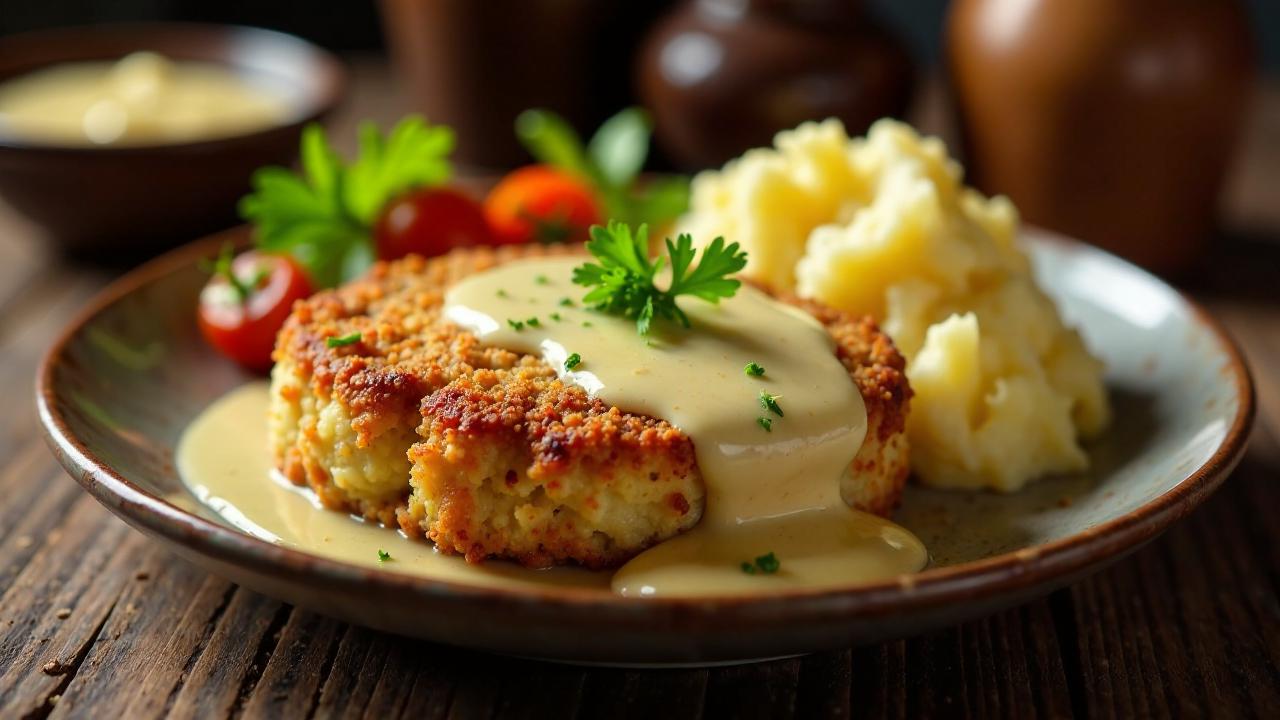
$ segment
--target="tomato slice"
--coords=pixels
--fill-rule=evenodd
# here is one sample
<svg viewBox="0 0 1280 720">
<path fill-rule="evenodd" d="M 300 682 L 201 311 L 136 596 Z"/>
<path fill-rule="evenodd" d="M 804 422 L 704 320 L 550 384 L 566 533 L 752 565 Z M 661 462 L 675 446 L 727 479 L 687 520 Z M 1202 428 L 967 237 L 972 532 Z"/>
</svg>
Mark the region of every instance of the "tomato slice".
<svg viewBox="0 0 1280 720">
<path fill-rule="evenodd" d="M 532 165 L 515 170 L 503 178 L 490 192 L 484 204 L 485 214 L 497 242 L 505 244 L 525 243 L 536 240 L 543 243 L 564 242 L 581 242 L 587 240 L 589 226 L 603 222 L 601 205 L 590 185 L 577 177 L 547 165 Z"/>
<path fill-rule="evenodd" d="M 430 257 L 444 254 L 457 247 L 491 244 L 491 234 L 479 204 L 465 194 L 450 188 L 441 187 L 417 190 L 393 201 L 383 210 L 374 227 L 374 233 L 379 259 L 390 260 L 414 254 Z"/>
<path fill-rule="evenodd" d="M 222 354 L 252 371 L 263 372 L 270 370 L 276 335 L 290 314 L 294 301 L 308 297 L 313 291 L 303 269 L 287 256 L 267 254 L 257 251 L 248 251 L 236 257 L 230 264 L 229 271 L 236 279 L 235 285 L 226 273 L 214 275 L 202 290 L 199 300 L 198 324 L 206 340 Z"/>
</svg>

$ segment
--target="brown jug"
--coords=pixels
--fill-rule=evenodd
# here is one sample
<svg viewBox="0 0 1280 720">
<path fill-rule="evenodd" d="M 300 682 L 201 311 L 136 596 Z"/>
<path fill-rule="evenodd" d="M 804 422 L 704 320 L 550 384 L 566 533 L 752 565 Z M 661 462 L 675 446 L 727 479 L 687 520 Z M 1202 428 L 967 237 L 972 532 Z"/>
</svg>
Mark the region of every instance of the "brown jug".
<svg viewBox="0 0 1280 720">
<path fill-rule="evenodd" d="M 955 0 L 948 21 L 948 59 L 970 177 L 983 191 L 1010 195 L 1028 221 L 1099 244 L 1152 269 L 1167 273 L 1184 272 L 1194 263 L 1212 233 L 1218 197 L 1253 85 L 1256 61 L 1244 9 L 1233 0 Z"/>
<path fill-rule="evenodd" d="M 862 132 L 881 116 L 901 116 L 911 97 L 913 69 L 904 47 L 863 11 L 861 2 L 846 0 L 686 0 L 653 29 L 641 51 L 638 67 L 638 87 L 643 103 L 653 112 L 658 145 L 675 163 L 691 170 L 718 165 L 752 147 L 769 144 L 776 132 L 816 118 L 840 117 L 852 133 Z"/>
</svg>

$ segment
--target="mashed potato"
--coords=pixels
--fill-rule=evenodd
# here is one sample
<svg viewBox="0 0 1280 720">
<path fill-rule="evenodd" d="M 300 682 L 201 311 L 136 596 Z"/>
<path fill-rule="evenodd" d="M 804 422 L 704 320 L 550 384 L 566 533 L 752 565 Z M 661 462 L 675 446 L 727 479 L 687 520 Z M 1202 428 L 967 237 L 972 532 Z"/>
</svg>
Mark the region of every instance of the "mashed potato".
<svg viewBox="0 0 1280 720">
<path fill-rule="evenodd" d="M 937 138 L 921 138 L 908 126 L 888 120 L 878 122 L 864 139 L 850 139 L 840 122 L 830 119 L 778 134 L 774 148 L 753 149 L 721 170 L 701 173 L 694 181 L 691 209 L 679 228 L 701 238 L 722 235 L 738 242 L 750 253 L 746 274 L 850 312 L 874 315 L 908 358 L 908 377 L 917 394 L 908 423 L 914 473 L 928 485 L 1013 491 L 1044 474 L 1085 469 L 1088 461 L 1079 440 L 1102 431 L 1110 416 L 1099 362 L 1089 354 L 1076 331 L 1065 327 L 1053 304 L 1034 283 L 1027 259 L 1016 245 L 1018 214 L 1006 197 L 986 198 L 961 183 L 962 172 Z"/>
</svg>

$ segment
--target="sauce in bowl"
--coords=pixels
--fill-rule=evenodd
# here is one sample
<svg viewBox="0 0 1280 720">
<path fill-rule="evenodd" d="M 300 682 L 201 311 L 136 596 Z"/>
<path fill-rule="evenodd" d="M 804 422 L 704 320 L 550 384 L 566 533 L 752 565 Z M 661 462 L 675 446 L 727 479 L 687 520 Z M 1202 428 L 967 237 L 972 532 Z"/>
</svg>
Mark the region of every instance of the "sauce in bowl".
<svg viewBox="0 0 1280 720">
<path fill-rule="evenodd" d="M 72 146 L 141 146 L 215 139 L 269 127 L 287 121 L 290 111 L 285 99 L 217 64 L 172 60 L 151 52 L 136 52 L 116 62 L 79 62 L 58 64 L 0 83 L 0 134 L 48 144 Z"/>
</svg>

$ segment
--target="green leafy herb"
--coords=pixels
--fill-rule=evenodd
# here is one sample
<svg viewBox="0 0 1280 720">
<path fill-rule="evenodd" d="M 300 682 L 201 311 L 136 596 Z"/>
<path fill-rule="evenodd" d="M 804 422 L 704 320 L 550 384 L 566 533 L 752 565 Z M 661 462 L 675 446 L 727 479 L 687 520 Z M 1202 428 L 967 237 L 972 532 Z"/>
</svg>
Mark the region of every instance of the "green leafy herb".
<svg viewBox="0 0 1280 720">
<path fill-rule="evenodd" d="M 771 394 L 765 391 L 761 391 L 758 398 L 761 407 L 781 417 L 785 415 L 776 400 L 782 396 Z"/>
<path fill-rule="evenodd" d="M 557 312 L 553 312 L 548 315 L 552 320 L 558 322 L 562 320 L 562 316 Z"/>
<path fill-rule="evenodd" d="M 765 373 L 765 368 L 753 361 L 746 364 L 744 368 L 744 373 L 749 376 L 754 377 L 762 377 Z"/>
<path fill-rule="evenodd" d="M 379 562 L 386 562 L 391 560 L 391 556 L 389 552 L 379 549 L 377 552 L 377 557 Z"/>
<path fill-rule="evenodd" d="M 235 256 L 235 252 L 231 243 L 226 243 L 222 247 L 217 257 L 212 261 L 201 259 L 200 264 L 202 269 L 214 275 L 225 279 L 237 303 L 244 304 L 252 293 L 266 278 L 270 271 L 261 268 L 246 282 L 234 272 L 232 266 Z"/>
<path fill-rule="evenodd" d="M 447 157 L 454 145 L 454 134 L 448 127 L 428 125 L 421 117 L 409 116 L 397 124 L 386 137 L 370 122 L 359 129 L 359 157 L 347 165 L 332 147 L 318 124 L 307 125 L 302 134 L 300 174 L 281 167 L 266 167 L 255 172 L 252 179 L 253 192 L 239 202 L 240 215 L 255 225 L 257 246 L 269 251 L 289 253 L 304 266 L 317 285 L 328 288 L 362 273 L 375 258 L 371 229 L 383 207 L 397 196 L 413 188 L 443 184 L 452 172 Z"/>
<path fill-rule="evenodd" d="M 757 424 L 761 427 L 767 432 L 771 432 L 772 428 L 772 419 L 762 416 L 757 418 Z"/>
<path fill-rule="evenodd" d="M 522 321 L 512 319 L 508 319 L 507 322 L 509 326 L 513 329 L 517 331 L 523 330 L 524 326 L 524 322 Z"/>
<path fill-rule="evenodd" d="M 495 293 L 496 297 L 505 298 L 509 297 L 508 293 L 503 289 L 498 289 Z"/>
<path fill-rule="evenodd" d="M 526 320 L 525 324 L 531 327 L 538 327 L 541 325 L 539 318 L 535 317 L 531 317 Z"/>
<path fill-rule="evenodd" d="M 647 226 L 641 225 L 634 234 L 627 224 L 611 220 L 608 227 L 592 226 L 586 247 L 599 263 L 584 263 L 573 270 L 573 282 L 592 289 L 581 300 L 596 309 L 634 319 L 639 333 L 647 334 L 654 317 L 677 321 L 687 328 L 690 324 L 687 316 L 676 303 L 677 296 L 688 295 L 714 303 L 737 292 L 741 282 L 730 277 L 746 265 L 746 253 L 739 250 L 738 243 L 725 244 L 723 238 L 717 237 L 703 250 L 701 260 L 696 266 L 691 265 L 697 253 L 688 234 L 681 234 L 674 243 L 668 238 L 665 242 L 667 254 L 654 260 L 649 260 Z M 666 290 L 659 289 L 654 282 L 657 275 L 668 263 L 671 269 L 671 281 Z"/>
<path fill-rule="evenodd" d="M 550 280 L 547 276 L 542 274 L 539 274 L 534 277 L 535 284 L 541 285 L 545 285 L 549 284 Z"/>
<path fill-rule="evenodd" d="M 575 352 L 567 356 L 563 364 L 566 370 L 571 370 L 578 366 L 582 361 L 580 354 Z"/>
<path fill-rule="evenodd" d="M 747 574 L 773 574 L 777 573 L 781 565 L 780 561 L 772 551 L 767 554 L 754 558 L 754 561 L 743 561 L 740 565 L 741 570 Z"/>
<path fill-rule="evenodd" d="M 536 159 L 578 176 L 591 184 L 601 196 L 606 217 L 634 224 L 645 222 L 662 224 L 675 218 L 687 210 L 689 201 L 689 178 L 682 176 L 667 176 L 639 179 L 649 151 L 652 120 L 642 108 L 626 108 L 604 122 L 585 145 L 570 125 L 557 115 L 547 110 L 535 109 L 524 112 L 516 120 L 516 136 Z"/>
<path fill-rule="evenodd" d="M 563 307 L 574 307 L 575 305 L 574 301 L 568 297 L 562 297 L 558 302 L 559 305 Z"/>
<path fill-rule="evenodd" d="M 342 347 L 354 344 L 360 341 L 362 336 L 360 332 L 354 332 L 347 335 L 338 337 L 330 337 L 326 338 L 326 346 L 330 348 L 335 348 Z"/>
</svg>

